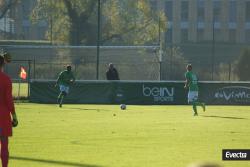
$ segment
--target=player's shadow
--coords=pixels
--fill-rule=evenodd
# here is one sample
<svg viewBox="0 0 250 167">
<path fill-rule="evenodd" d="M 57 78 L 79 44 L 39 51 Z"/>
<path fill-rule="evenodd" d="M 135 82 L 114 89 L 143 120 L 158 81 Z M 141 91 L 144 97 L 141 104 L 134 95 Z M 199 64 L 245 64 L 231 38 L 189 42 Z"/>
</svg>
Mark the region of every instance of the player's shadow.
<svg viewBox="0 0 250 167">
<path fill-rule="evenodd" d="M 99 113 L 100 110 L 103 111 L 109 111 L 111 110 L 100 109 L 88 109 L 82 108 L 70 107 L 71 108 L 66 108 L 68 109 L 81 110 L 85 110 L 88 111 L 88 110 L 92 111 L 90 110 L 94 111 L 98 111 Z"/>
<path fill-rule="evenodd" d="M 207 117 L 216 118 L 229 119 L 235 119 L 244 120 L 247 118 L 237 117 L 229 117 L 219 116 L 209 115 L 211 116 L 205 115 L 200 116 L 203 117 Z"/>
<path fill-rule="evenodd" d="M 53 165 L 53 164 L 56 165 L 70 166 L 73 167 L 100 167 L 102 166 L 87 164 L 77 163 L 64 161 L 50 160 L 49 160 L 34 158 L 21 157 L 15 156 L 10 156 L 10 159 L 24 161 L 28 161 L 40 163 L 45 163 Z"/>
</svg>

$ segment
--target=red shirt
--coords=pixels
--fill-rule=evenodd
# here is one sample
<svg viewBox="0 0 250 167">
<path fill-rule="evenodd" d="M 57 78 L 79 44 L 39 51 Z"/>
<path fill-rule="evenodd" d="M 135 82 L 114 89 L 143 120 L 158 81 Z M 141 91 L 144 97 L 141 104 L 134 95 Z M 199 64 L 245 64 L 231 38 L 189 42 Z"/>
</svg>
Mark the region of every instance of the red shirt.
<svg viewBox="0 0 250 167">
<path fill-rule="evenodd" d="M 13 99 L 12 94 L 12 84 L 11 80 L 7 75 L 0 71 L 0 136 L 12 136 L 12 128 L 11 113 L 15 111 Z"/>
</svg>

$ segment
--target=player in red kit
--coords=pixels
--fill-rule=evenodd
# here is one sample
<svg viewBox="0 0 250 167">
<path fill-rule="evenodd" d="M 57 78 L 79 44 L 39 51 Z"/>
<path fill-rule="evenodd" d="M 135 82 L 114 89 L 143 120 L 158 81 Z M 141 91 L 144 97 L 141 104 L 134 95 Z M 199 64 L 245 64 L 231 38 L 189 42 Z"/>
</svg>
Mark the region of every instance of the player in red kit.
<svg viewBox="0 0 250 167">
<path fill-rule="evenodd" d="M 16 115 L 13 101 L 12 96 L 12 83 L 10 78 L 4 73 L 3 72 L 3 68 L 4 64 L 10 62 L 10 55 L 6 53 L 4 55 L 0 55 L 0 148 L 1 152 L 0 152 L 2 164 L 2 167 L 8 167 L 9 154 L 8 147 L 8 138 L 13 135 L 12 134 L 12 126 L 16 127 L 18 123 Z"/>
</svg>

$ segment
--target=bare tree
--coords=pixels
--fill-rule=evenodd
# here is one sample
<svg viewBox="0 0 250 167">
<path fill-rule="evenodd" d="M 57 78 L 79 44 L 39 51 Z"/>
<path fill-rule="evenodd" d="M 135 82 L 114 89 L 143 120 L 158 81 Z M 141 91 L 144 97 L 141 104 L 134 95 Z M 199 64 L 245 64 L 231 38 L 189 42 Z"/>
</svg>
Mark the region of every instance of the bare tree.
<svg viewBox="0 0 250 167">
<path fill-rule="evenodd" d="M 17 4 L 18 0 L 0 0 L 0 19 L 3 18 L 10 8 L 16 4 Z"/>
</svg>

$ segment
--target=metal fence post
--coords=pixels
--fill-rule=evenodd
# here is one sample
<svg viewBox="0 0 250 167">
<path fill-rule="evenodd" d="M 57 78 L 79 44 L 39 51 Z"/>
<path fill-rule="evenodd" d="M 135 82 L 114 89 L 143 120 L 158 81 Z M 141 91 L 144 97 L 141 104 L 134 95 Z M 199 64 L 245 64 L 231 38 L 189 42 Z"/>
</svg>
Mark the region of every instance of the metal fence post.
<svg viewBox="0 0 250 167">
<path fill-rule="evenodd" d="M 230 82 L 231 78 L 231 62 L 229 62 L 229 74 L 228 78 L 229 77 L 228 79 Z"/>
<path fill-rule="evenodd" d="M 31 60 L 28 60 L 28 78 L 27 76 L 28 80 L 28 99 L 30 96 L 30 86 L 31 72 Z"/>
</svg>

